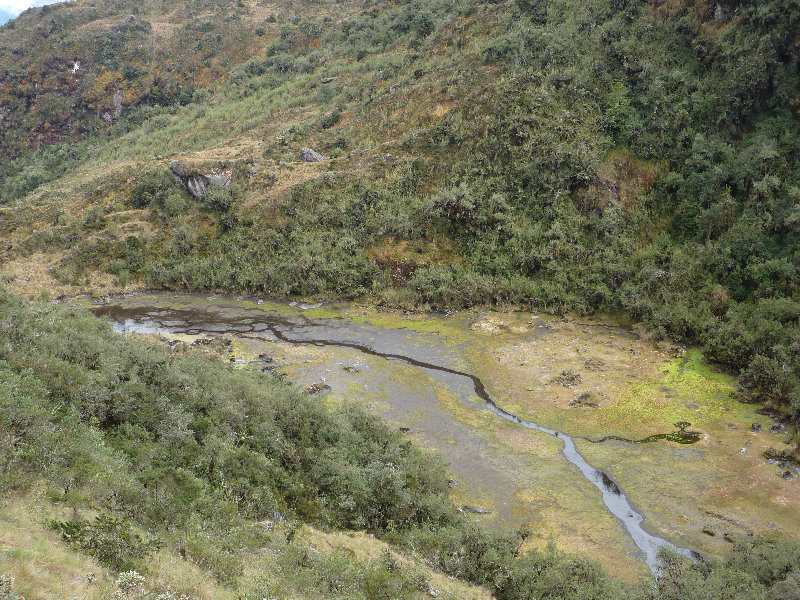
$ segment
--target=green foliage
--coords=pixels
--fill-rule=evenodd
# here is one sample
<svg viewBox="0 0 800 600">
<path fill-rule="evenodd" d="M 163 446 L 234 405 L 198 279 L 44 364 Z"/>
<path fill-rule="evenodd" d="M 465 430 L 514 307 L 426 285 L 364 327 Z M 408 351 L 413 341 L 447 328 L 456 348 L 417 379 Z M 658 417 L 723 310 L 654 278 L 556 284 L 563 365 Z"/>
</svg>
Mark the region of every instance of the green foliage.
<svg viewBox="0 0 800 600">
<path fill-rule="evenodd" d="M 60 534 L 64 541 L 94 557 L 102 564 L 117 572 L 131 569 L 137 559 L 142 559 L 159 547 L 158 541 L 153 539 L 146 541 L 139 535 L 132 531 L 130 522 L 123 518 L 115 518 L 108 515 L 100 515 L 91 523 L 80 521 L 52 522 L 51 527 Z"/>
<path fill-rule="evenodd" d="M 212 209 L 224 212 L 230 209 L 234 202 L 234 192 L 229 188 L 216 181 L 212 181 L 208 185 L 203 201 Z"/>
<path fill-rule="evenodd" d="M 55 525 L 66 539 L 116 569 L 133 568 L 169 529 L 184 528 L 187 552 L 224 580 L 235 580 L 240 569 L 241 553 L 258 542 L 260 533 L 242 520 L 270 518 L 276 512 L 313 522 L 379 532 L 453 521 L 456 516 L 447 498 L 448 487 L 440 464 L 407 442 L 372 415 L 350 405 L 334 411 L 279 379 L 255 373 L 230 373 L 220 361 L 195 357 L 177 358 L 167 352 L 114 335 L 108 326 L 74 308 L 22 304 L 5 292 L 0 292 L 0 361 L 0 400 L 0 441 L 11 450 L 0 461 L 3 491 L 26 486 L 38 472 L 54 487 L 53 497 L 84 507 L 94 504 L 105 509 L 100 518 L 90 523 L 79 520 Z M 152 532 L 149 538 L 134 532 L 133 526 Z"/>
<path fill-rule="evenodd" d="M 162 170 L 157 170 L 137 179 L 137 186 L 133 190 L 129 200 L 133 208 L 139 209 L 164 207 L 167 199 L 176 195 L 181 195 L 181 189 L 179 185 L 174 182 L 166 171 Z M 171 208 L 174 209 L 176 200 L 174 197 L 171 202 Z"/>
<path fill-rule="evenodd" d="M 66 543 L 91 555 L 110 569 L 127 572 L 117 585 L 148 593 L 144 579 L 130 574 L 132 568 L 146 573 L 149 554 L 164 545 L 179 544 L 179 552 L 232 588 L 239 584 L 244 556 L 274 539 L 256 520 L 280 518 L 371 531 L 415 553 L 446 574 L 488 587 L 498 600 L 528 598 L 664 600 L 681 598 L 726 599 L 787 598 L 797 587 L 800 544 L 787 540 L 771 541 L 748 538 L 738 541 L 728 563 L 694 563 L 683 557 L 668 554 L 659 584 L 624 585 L 608 576 L 597 563 L 555 550 L 520 552 L 520 546 L 532 532 L 528 527 L 512 533 L 490 533 L 460 519 L 450 502 L 446 470 L 435 457 L 418 449 L 373 415 L 349 403 L 337 409 L 301 393 L 281 378 L 247 371 L 230 372 L 221 361 L 195 355 L 184 355 L 112 333 L 108 325 L 74 307 L 24 302 L 0 289 L 0 487 L 4 495 L 44 480 L 51 498 L 77 510 L 100 512 L 92 521 L 77 517 L 51 523 Z M 350 598 L 411 598 L 429 590 L 426 580 L 387 551 L 380 559 L 356 564 L 341 554 L 323 555 L 306 544 L 292 542 L 292 526 L 277 555 L 277 567 L 293 574 L 292 589 Z M 275 590 L 276 581 L 251 579 L 241 591 L 259 598 Z"/>
</svg>

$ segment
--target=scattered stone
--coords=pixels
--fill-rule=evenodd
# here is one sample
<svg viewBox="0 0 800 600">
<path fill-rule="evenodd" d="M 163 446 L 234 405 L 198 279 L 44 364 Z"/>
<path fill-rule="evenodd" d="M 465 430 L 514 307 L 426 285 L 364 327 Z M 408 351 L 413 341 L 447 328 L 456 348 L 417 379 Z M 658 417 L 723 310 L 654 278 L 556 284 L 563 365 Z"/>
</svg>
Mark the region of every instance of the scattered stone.
<svg viewBox="0 0 800 600">
<path fill-rule="evenodd" d="M 794 476 L 791 471 L 787 470 L 780 474 L 780 476 L 784 479 L 785 479 L 789 480 L 794 478 Z"/>
<path fill-rule="evenodd" d="M 258 523 L 268 532 L 272 532 L 274 528 L 274 524 L 273 521 L 269 520 L 265 520 Z"/>
<path fill-rule="evenodd" d="M 425 590 L 429 596 L 435 598 L 439 596 L 440 595 L 440 591 L 433 587 L 430 583 L 426 583 L 426 590 Z"/>
<path fill-rule="evenodd" d="M 274 359 L 266 354 L 259 354 L 258 359 L 265 363 L 272 363 Z"/>
<path fill-rule="evenodd" d="M 321 83 L 324 84 L 328 84 L 333 82 L 336 78 L 334 77 L 329 77 L 322 79 Z"/>
<path fill-rule="evenodd" d="M 777 423 L 770 425 L 770 432 L 774 434 L 780 433 L 782 432 L 784 428 L 782 424 Z"/>
<path fill-rule="evenodd" d="M 305 390 L 307 394 L 311 395 L 329 391 L 331 390 L 331 387 L 327 384 L 323 382 L 319 382 L 314 384 L 310 386 Z"/>
<path fill-rule="evenodd" d="M 589 392 L 583 392 L 572 399 L 569 403 L 569 407 L 582 408 L 598 408 L 599 403 L 595 395 Z"/>
<path fill-rule="evenodd" d="M 757 433 L 761 432 L 762 428 L 761 424 L 757 422 L 753 422 L 751 426 L 751 431 Z"/>
<path fill-rule="evenodd" d="M 715 531 L 711 526 L 707 525 L 703 527 L 702 532 L 707 535 L 710 536 L 716 536 L 716 532 Z"/>
<path fill-rule="evenodd" d="M 728 423 L 727 425 L 730 431 L 731 430 L 738 430 L 738 426 L 735 424 Z"/>
<path fill-rule="evenodd" d="M 469 505 L 464 505 L 460 507 L 462 511 L 466 513 L 477 514 L 491 514 L 492 511 L 478 507 L 473 506 Z"/>
<path fill-rule="evenodd" d="M 300 152 L 298 156 L 299 159 L 304 162 L 322 162 L 326 160 L 324 156 L 310 148 L 303 148 Z"/>
<path fill-rule="evenodd" d="M 553 379 L 552 382 L 561 385 L 565 387 L 571 387 L 580 383 L 581 383 L 581 378 L 580 374 L 576 373 L 571 369 L 569 369 L 564 371 L 558 376 Z"/>
<path fill-rule="evenodd" d="M 747 448 L 743 448 L 738 452 L 742 455 L 746 455 L 747 453 Z"/>
<path fill-rule="evenodd" d="M 458 484 L 458 482 L 451 478 L 449 479 L 448 480 L 448 486 L 452 488 L 457 486 Z"/>
<path fill-rule="evenodd" d="M 343 370 L 350 373 L 359 373 L 360 369 L 356 366 L 345 366 L 344 368 L 343 366 Z"/>
<path fill-rule="evenodd" d="M 408 427 L 399 427 L 398 430 L 402 433 L 408 434 L 412 432 L 412 429 Z"/>
</svg>

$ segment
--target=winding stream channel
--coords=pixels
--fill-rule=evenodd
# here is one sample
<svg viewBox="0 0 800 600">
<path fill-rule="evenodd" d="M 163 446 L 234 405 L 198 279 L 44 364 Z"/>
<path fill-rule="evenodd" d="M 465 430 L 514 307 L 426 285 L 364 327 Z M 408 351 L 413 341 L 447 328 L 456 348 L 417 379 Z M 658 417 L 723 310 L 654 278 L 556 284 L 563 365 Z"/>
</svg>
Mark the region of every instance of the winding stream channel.
<svg viewBox="0 0 800 600">
<path fill-rule="evenodd" d="M 586 479 L 601 492 L 604 505 L 623 527 L 638 549 L 640 556 L 655 574 L 659 568 L 658 552 L 664 545 L 693 558 L 698 558 L 697 553 L 676 546 L 667 540 L 651 533 L 644 526 L 645 517 L 634 507 L 626 494 L 608 473 L 589 464 L 577 449 L 572 436 L 520 418 L 501 407 L 478 376 L 447 364 L 456 362 L 444 351 L 422 339 L 409 344 L 407 330 L 381 327 L 340 318 L 311 318 L 301 314 L 286 316 L 261 307 L 247 307 L 230 299 L 212 298 L 189 305 L 176 301 L 173 307 L 169 306 L 172 294 L 129 298 L 90 306 L 94 313 L 111 321 L 115 330 L 121 333 L 143 333 L 167 335 L 226 336 L 241 340 L 275 342 L 284 344 L 348 349 L 367 356 L 405 363 L 443 382 L 458 394 L 460 402 L 473 410 L 489 410 L 497 417 L 561 440 L 563 457 L 576 468 L 575 475 Z"/>
</svg>

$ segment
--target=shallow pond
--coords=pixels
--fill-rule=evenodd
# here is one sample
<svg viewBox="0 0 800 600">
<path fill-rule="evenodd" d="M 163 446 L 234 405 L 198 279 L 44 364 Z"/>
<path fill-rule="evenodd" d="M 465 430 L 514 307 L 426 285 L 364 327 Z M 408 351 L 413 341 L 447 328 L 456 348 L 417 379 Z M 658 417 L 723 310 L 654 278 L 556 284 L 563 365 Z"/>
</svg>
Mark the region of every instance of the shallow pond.
<svg viewBox="0 0 800 600">
<path fill-rule="evenodd" d="M 472 314 L 410 316 L 345 305 L 327 306 L 290 305 L 240 299 L 154 293 L 93 306 L 94 313 L 109 318 L 119 332 L 162 335 L 187 340 L 220 335 L 232 340 L 232 362 L 245 368 L 279 367 L 302 385 L 324 390 L 328 401 L 354 399 L 375 410 L 422 445 L 439 451 L 451 465 L 454 498 L 469 515 L 491 526 L 506 527 L 529 522 L 537 533 L 532 542 L 541 545 L 551 539 L 564 548 L 581 550 L 601 559 L 621 576 L 640 573 L 644 564 L 655 570 L 657 549 L 665 545 L 720 553 L 714 545 L 652 517 L 637 485 L 649 490 L 661 467 L 652 463 L 653 456 L 668 451 L 674 464 L 686 463 L 689 473 L 709 452 L 708 433 L 693 431 L 696 447 L 656 438 L 676 431 L 657 409 L 651 423 L 619 404 L 636 406 L 637 398 L 612 401 L 609 396 L 620 392 L 614 361 L 648 353 L 648 345 L 626 330 L 594 324 L 577 325 L 528 315 Z M 596 357 L 583 356 L 583 369 L 574 368 L 579 363 L 551 350 L 581 343 L 589 349 L 599 336 L 606 339 Z M 655 355 L 646 357 L 650 364 L 624 392 L 632 394 L 662 367 L 674 364 L 651 348 Z M 536 377 L 536 360 L 550 356 L 549 375 Z M 617 470 L 614 456 L 635 462 L 638 453 L 641 464 Z M 595 385 L 591 374 L 600 372 L 609 385 Z M 728 520 L 727 507 L 701 511 L 719 515 Z M 656 435 L 647 445 L 627 442 Z M 651 403 L 646 393 L 639 389 L 639 402 Z M 574 398 L 593 398 L 588 408 Z M 262 363 L 257 357 L 265 353 L 272 362 Z M 630 474 L 643 470 L 651 472 L 637 478 Z M 559 357 L 572 367 L 560 369 Z"/>
</svg>

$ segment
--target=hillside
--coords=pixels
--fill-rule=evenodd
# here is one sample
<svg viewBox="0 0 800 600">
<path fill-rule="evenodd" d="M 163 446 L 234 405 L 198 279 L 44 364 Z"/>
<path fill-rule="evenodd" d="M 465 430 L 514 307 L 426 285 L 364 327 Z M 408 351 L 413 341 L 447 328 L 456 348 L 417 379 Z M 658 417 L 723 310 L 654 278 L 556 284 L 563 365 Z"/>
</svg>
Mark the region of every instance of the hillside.
<svg viewBox="0 0 800 600">
<path fill-rule="evenodd" d="M 173 3 L 141 2 L 132 16 L 121 2 L 79 2 L 30 10 L 0 31 L 3 154 L 2 213 L 4 280 L 17 289 L 105 293 L 131 286 L 235 290 L 279 296 L 369 297 L 406 306 L 459 306 L 494 303 L 556 311 L 628 313 L 660 336 L 703 346 L 708 356 L 742 372 L 742 383 L 776 408 L 791 406 L 798 389 L 797 334 L 798 84 L 797 3 L 673 3 L 553 2 L 384 4 L 287 2 Z M 198 172 L 224 171 L 233 177 L 233 187 L 200 203 L 170 180 L 168 166 L 174 158 Z M 306 146 L 330 158 L 322 163 L 302 163 L 296 156 Z"/>
<path fill-rule="evenodd" d="M 347 300 L 414 311 L 493 307 L 596 317 L 641 324 L 651 339 L 699 347 L 705 358 L 739 377 L 738 397 L 761 405 L 794 433 L 780 445 L 786 459 L 800 459 L 800 0 L 79 0 L 29 10 L 0 28 L 0 282 L 8 323 L 37 318 L 45 304 L 26 304 L 11 294 L 47 300 L 158 289 L 211 291 L 300 300 Z M 485 540 L 500 563 L 454 563 L 416 528 L 445 528 L 456 546 L 472 532 L 460 529 L 442 485 L 428 480 L 424 504 L 436 514 L 421 515 L 399 500 L 393 509 L 413 518 L 394 539 L 387 521 L 359 521 L 365 507 L 352 508 L 352 515 L 335 509 L 339 492 L 304 479 L 300 463 L 283 463 L 271 480 L 269 509 L 254 505 L 248 476 L 235 493 L 198 465 L 202 450 L 241 427 L 223 405 L 211 427 L 203 406 L 168 415 L 211 437 L 199 439 L 166 490 L 210 507 L 218 497 L 228 500 L 237 538 L 191 558 L 215 583 L 233 589 L 250 573 L 245 553 L 262 542 L 251 523 L 288 506 L 309 503 L 295 516 L 308 536 L 328 536 L 326 528 L 366 529 L 398 545 L 415 567 L 461 577 L 496 597 L 620 597 L 622 584 L 610 579 L 594 563 L 554 553 L 530 556 L 543 570 L 582 572 L 573 595 L 544 591 L 507 573 L 519 574 L 517 538 Z M 174 451 L 158 429 L 165 410 L 147 374 L 136 394 L 153 395 L 151 421 L 132 423 L 124 405 L 116 415 L 100 411 L 93 398 L 115 393 L 120 367 L 164 350 L 111 341 L 111 334 L 86 318 L 87 345 L 101 342 L 117 348 L 118 364 L 94 364 L 76 348 L 60 353 L 8 327 L 1 341 L 5 375 L 0 390 L 31 386 L 44 404 L 26 408 L 47 421 L 53 393 L 69 399 L 66 418 L 87 443 L 87 475 L 100 470 L 98 461 L 125 472 L 130 463 L 145 471 L 166 468 L 164 457 L 142 456 L 132 447 L 146 439 L 155 453 Z M 106 504 L 104 484 L 89 479 L 73 501 L 71 477 L 34 461 L 23 482 L 2 479 L 26 507 L 43 492 L 66 524 L 65 508 L 81 507 L 78 527 L 91 527 L 97 514 L 126 515 L 137 534 L 128 541 L 158 540 L 147 552 L 186 552 L 186 536 L 200 536 L 208 521 L 161 522 L 155 497 L 136 509 L 134 498 L 154 494 L 144 474 Z M 740 567 L 766 587 L 752 591 L 754 599 L 792 569 L 756 575 L 736 559 L 716 572 L 686 565 L 675 569 L 675 588 L 625 590 L 634 597 L 677 597 L 683 575 L 711 587 L 715 577 L 734 577 Z M 422 583 L 396 580 L 391 560 L 324 567 L 347 570 L 333 592 L 370 596 L 370 577 L 425 595 Z M 85 369 L 93 392 L 48 378 L 36 351 Z M 306 405 L 290 384 L 271 382 L 274 399 Z M 307 418 L 331 419 L 331 429 L 356 427 L 356 412 Z M 374 423 L 383 451 L 404 453 L 404 445 Z M 345 446 L 336 460 L 358 479 L 363 468 Z M 16 440 L 34 420 L 6 421 L 0 431 Z M 145 564 L 100 561 L 108 583 L 124 568 Z M 285 459 L 287 447 L 268 449 Z"/>
</svg>

